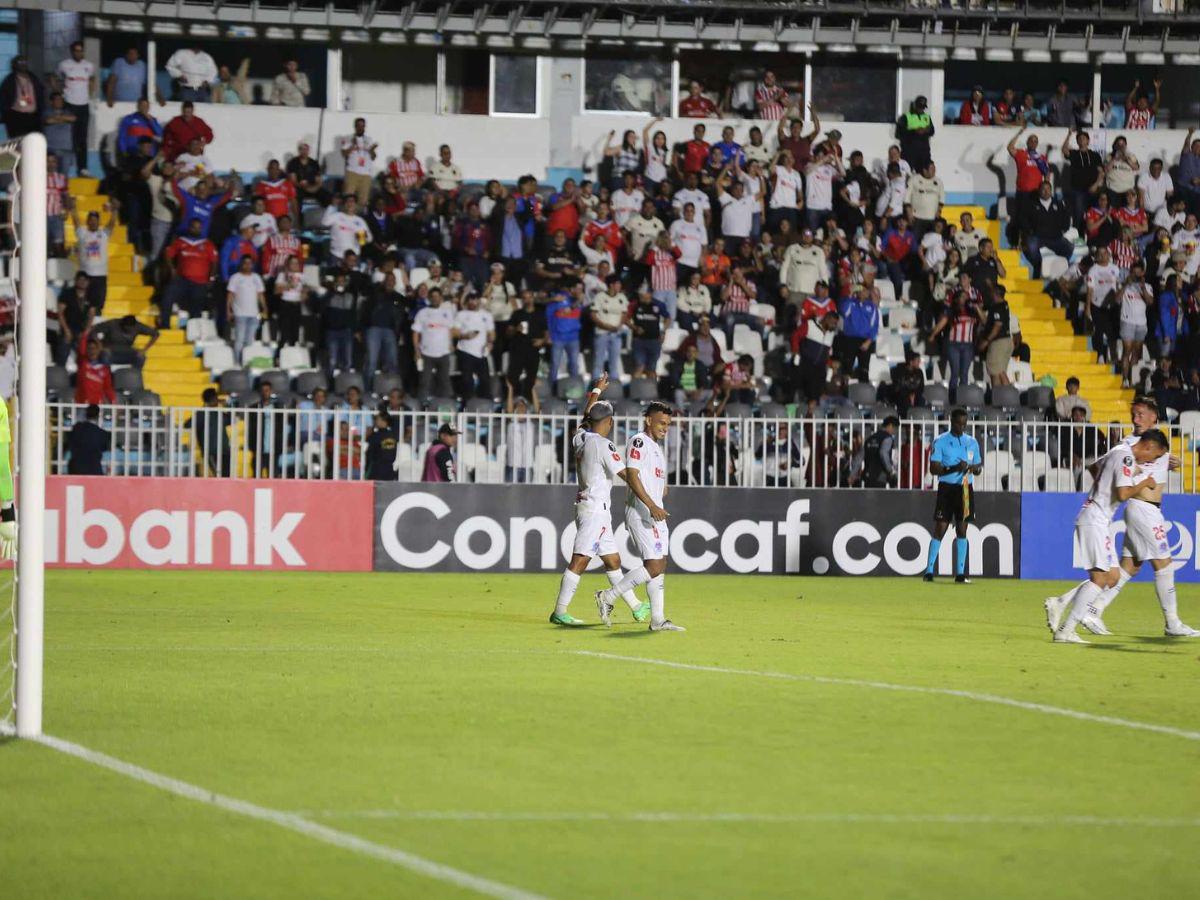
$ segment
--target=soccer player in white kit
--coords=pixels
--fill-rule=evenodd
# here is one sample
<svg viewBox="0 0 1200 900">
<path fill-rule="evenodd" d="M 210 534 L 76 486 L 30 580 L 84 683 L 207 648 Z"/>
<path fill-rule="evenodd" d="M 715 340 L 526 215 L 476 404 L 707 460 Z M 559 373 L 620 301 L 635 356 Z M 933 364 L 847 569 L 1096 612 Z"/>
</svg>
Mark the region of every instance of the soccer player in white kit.
<svg viewBox="0 0 1200 900">
<path fill-rule="evenodd" d="M 610 585 L 619 585 L 623 579 L 618 548 L 613 533 L 610 509 L 613 479 L 623 471 L 626 463 L 609 439 L 613 426 L 613 408 L 599 398 L 609 381 L 604 374 L 590 391 L 584 414 L 583 426 L 572 437 L 572 452 L 575 456 L 579 487 L 575 505 L 576 534 L 571 561 L 563 573 L 555 608 L 550 617 L 551 624 L 577 626 L 585 624 L 566 611 L 577 589 L 581 577 L 594 556 L 601 557 Z M 646 621 L 650 614 L 650 604 L 639 602 L 631 589 L 620 593 L 638 622 Z M 601 615 L 606 625 L 611 623 L 610 607 Z"/>
<path fill-rule="evenodd" d="M 1144 432 L 1137 443 L 1103 457 L 1091 490 L 1075 521 L 1075 533 L 1088 577 L 1072 594 L 1073 600 L 1066 618 L 1058 623 L 1067 604 L 1058 605 L 1057 598 L 1048 598 L 1045 605 L 1048 624 L 1055 642 L 1086 643 L 1075 631 L 1076 625 L 1087 616 L 1096 614 L 1095 602 L 1100 593 L 1117 584 L 1119 569 L 1109 528 L 1116 506 L 1148 488 L 1153 489 L 1155 482 L 1153 476 L 1143 474 L 1141 467 L 1167 454 L 1169 445 L 1166 436 L 1156 428 Z"/>
<path fill-rule="evenodd" d="M 1155 590 L 1165 619 L 1165 635 L 1173 637 L 1200 637 L 1200 632 L 1182 622 L 1178 615 L 1173 562 L 1166 536 L 1166 523 L 1162 515 L 1161 506 L 1169 469 L 1177 467 L 1178 460 L 1168 454 L 1142 467 L 1143 473 L 1153 475 L 1156 484 L 1153 489 L 1143 490 L 1129 500 L 1124 507 L 1125 537 L 1117 584 L 1103 592 L 1094 603 L 1096 614 L 1085 617 L 1080 624 L 1096 635 L 1111 634 L 1102 619 L 1104 611 L 1131 578 L 1137 574 L 1143 562 L 1149 560 L 1155 571 Z M 1131 407 L 1133 433 L 1109 453 L 1117 453 L 1137 442 L 1144 431 L 1156 427 L 1158 420 L 1157 404 L 1151 398 L 1137 397 Z M 1051 598 L 1058 602 L 1064 598 Z"/>
<path fill-rule="evenodd" d="M 620 474 L 628 486 L 625 519 L 628 530 L 638 548 L 644 566 L 629 572 L 619 584 L 607 590 L 596 592 L 596 602 L 603 620 L 617 597 L 641 584 L 646 583 L 651 609 L 650 631 L 686 631 L 665 618 L 665 575 L 669 545 L 668 513 L 663 507 L 666 492 L 666 461 L 661 445 L 667 434 L 671 423 L 671 407 L 656 401 L 648 405 L 644 415 L 644 428 L 627 442 L 624 469 Z"/>
</svg>

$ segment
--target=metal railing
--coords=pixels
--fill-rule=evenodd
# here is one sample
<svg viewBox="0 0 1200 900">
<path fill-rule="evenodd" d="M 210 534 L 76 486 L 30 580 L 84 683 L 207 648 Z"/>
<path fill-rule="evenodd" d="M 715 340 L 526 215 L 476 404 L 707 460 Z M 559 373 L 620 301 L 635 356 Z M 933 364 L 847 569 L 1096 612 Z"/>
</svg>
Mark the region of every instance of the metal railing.
<svg viewBox="0 0 1200 900">
<path fill-rule="evenodd" d="M 166 408 L 105 406 L 97 424 L 107 432 L 102 474 L 125 476 L 288 478 L 331 480 L 423 480 L 426 453 L 444 423 L 460 432 L 454 452 L 454 480 L 466 483 L 571 483 L 576 479 L 570 439 L 579 423 L 578 415 L 528 415 L 403 410 L 396 414 L 391 434 L 371 437 L 376 428 L 373 409 L 251 408 Z M 868 484 L 863 445 L 882 422 L 868 418 L 723 418 L 675 417 L 664 443 L 669 483 L 720 487 L 861 488 L 930 489 L 937 481 L 928 469 L 933 439 L 948 427 L 944 421 L 903 420 L 894 440 L 893 475 L 884 483 Z M 984 451 L 983 472 L 974 482 L 980 490 L 1085 491 L 1091 484 L 1085 465 L 1128 433 L 1128 428 L 1083 423 L 973 420 L 968 427 Z M 79 470 L 71 432 L 84 420 L 84 406 L 52 402 L 48 406 L 48 473 L 65 474 Z M 1171 492 L 1191 491 L 1196 482 L 1197 434 L 1173 427 L 1173 450 L 1184 458 L 1182 469 L 1172 473 Z M 616 417 L 611 439 L 619 450 L 643 426 L 639 417 Z"/>
</svg>

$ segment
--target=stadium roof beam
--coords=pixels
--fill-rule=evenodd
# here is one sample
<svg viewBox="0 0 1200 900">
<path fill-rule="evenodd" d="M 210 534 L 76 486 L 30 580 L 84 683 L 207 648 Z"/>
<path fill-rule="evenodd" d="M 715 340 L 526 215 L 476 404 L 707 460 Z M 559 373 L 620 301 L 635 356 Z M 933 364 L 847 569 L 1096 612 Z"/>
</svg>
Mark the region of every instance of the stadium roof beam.
<svg viewBox="0 0 1200 900">
<path fill-rule="evenodd" d="M 29 9 L 64 9 L 93 16 L 86 26 L 107 31 L 117 18 L 212 23 L 216 2 L 223 26 L 310 26 L 330 29 L 334 41 L 341 30 L 437 33 L 454 39 L 457 45 L 499 37 L 511 38 L 518 49 L 528 40 L 550 41 L 551 48 L 577 51 L 581 42 L 623 40 L 717 44 L 794 43 L 844 43 L 863 48 L 995 48 L 998 36 L 1013 48 L 1097 53 L 1110 51 L 1196 54 L 1200 49 L 1200 13 L 1181 13 L 1152 16 L 1133 10 L 1100 11 L 1100 0 L 1093 9 L 1069 10 L 1058 4 L 1040 8 L 1026 1 L 1013 9 L 955 10 L 916 8 L 900 10 L 880 0 L 825 0 L 812 8 L 754 0 L 692 0 L 687 3 L 665 3 L 658 0 L 561 0 L 545 3 L 522 0 L 492 0 L 483 4 L 459 4 L 451 0 L 371 0 L 375 13 L 364 23 L 367 0 L 331 0 L 320 7 L 308 7 L 294 0 L 75 0 L 0 0 L 0 5 Z"/>
</svg>

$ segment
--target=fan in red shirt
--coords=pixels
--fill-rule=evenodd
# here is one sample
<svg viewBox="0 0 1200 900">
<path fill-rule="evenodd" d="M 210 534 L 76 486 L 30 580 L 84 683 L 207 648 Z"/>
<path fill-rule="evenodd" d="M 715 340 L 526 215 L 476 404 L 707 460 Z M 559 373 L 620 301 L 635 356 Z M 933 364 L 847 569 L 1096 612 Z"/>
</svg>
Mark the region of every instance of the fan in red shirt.
<svg viewBox="0 0 1200 900">
<path fill-rule="evenodd" d="M 290 216 L 282 216 L 277 223 L 279 232 L 269 237 L 262 249 L 262 272 L 269 278 L 276 278 L 282 270 L 288 258 L 295 256 L 303 257 L 302 243 L 299 237 L 292 233 L 292 222 Z"/>
<path fill-rule="evenodd" d="M 264 198 L 267 212 L 277 219 L 286 215 L 294 215 L 297 195 L 295 185 L 283 172 L 278 161 L 273 159 L 268 163 L 267 176 L 255 185 L 254 195 Z"/>
<path fill-rule="evenodd" d="M 201 235 L 202 224 L 199 219 L 191 219 L 188 225 L 188 234 L 179 236 L 167 248 L 164 255 L 172 266 L 173 275 L 164 292 L 160 304 L 160 327 L 169 328 L 171 315 L 176 305 L 185 308 L 191 317 L 199 315 L 209 307 L 209 281 L 215 274 L 218 254 L 214 245 Z"/>
<path fill-rule="evenodd" d="M 706 118 L 715 117 L 719 114 L 715 102 L 703 95 L 701 82 L 692 80 L 689 85 L 689 95 L 679 103 L 679 116 L 686 118 Z"/>
<path fill-rule="evenodd" d="M 607 247 L 615 253 L 619 253 L 623 242 L 621 230 L 611 215 L 611 207 L 608 201 L 601 200 L 597 207 L 597 217 L 587 223 L 583 231 L 583 241 L 589 247 L 594 247 L 598 236 L 603 235 L 606 239 Z"/>
<path fill-rule="evenodd" d="M 415 154 L 415 144 L 409 140 L 403 143 L 401 156 L 390 163 L 388 170 L 389 174 L 396 179 L 402 189 L 407 190 L 420 184 L 425 178 L 425 174 L 419 160 Z"/>
<path fill-rule="evenodd" d="M 814 319 L 819 319 L 829 312 L 837 312 L 837 305 L 828 292 L 828 285 L 824 280 L 816 281 L 813 294 L 805 298 L 801 307 L 799 320 L 791 338 L 792 353 L 799 353 L 800 343 L 806 338 L 808 322 Z"/>
<path fill-rule="evenodd" d="M 992 124 L 992 114 L 991 107 L 984 97 L 982 89 L 977 86 L 973 90 L 969 99 L 963 103 L 960 110 L 959 125 L 988 126 Z"/>
<path fill-rule="evenodd" d="M 182 104 L 180 115 L 170 120 L 164 128 L 161 150 L 165 158 L 172 161 L 186 150 L 192 139 L 199 139 L 205 147 L 213 141 L 213 132 L 205 121 L 194 114 L 194 104 L 189 100 Z"/>
<path fill-rule="evenodd" d="M 101 346 L 99 339 L 88 334 L 81 341 L 76 378 L 75 403 L 87 405 L 94 404 L 115 403 L 116 399 L 110 367 L 100 360 Z"/>
<path fill-rule="evenodd" d="M 704 124 L 696 124 L 693 130 L 693 139 L 687 142 L 679 156 L 679 166 L 684 174 L 691 173 L 701 174 L 711 154 L 711 145 L 704 140 L 705 130 Z"/>
</svg>

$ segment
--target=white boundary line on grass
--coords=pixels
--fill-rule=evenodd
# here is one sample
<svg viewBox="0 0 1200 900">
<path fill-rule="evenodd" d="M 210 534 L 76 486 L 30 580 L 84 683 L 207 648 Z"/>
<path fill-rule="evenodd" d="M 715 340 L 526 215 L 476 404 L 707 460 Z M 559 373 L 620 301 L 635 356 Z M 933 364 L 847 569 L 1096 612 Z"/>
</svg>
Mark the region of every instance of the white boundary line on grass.
<svg viewBox="0 0 1200 900">
<path fill-rule="evenodd" d="M 672 812 L 650 811 L 620 813 L 596 812 L 542 812 L 524 811 L 502 812 L 485 811 L 364 809 L 360 810 L 306 810 L 295 813 L 305 817 L 416 821 L 533 823 L 556 822 L 809 824 L 924 824 L 1059 827 L 1073 826 L 1102 827 L 1200 828 L 1200 817 L 1148 817 L 1130 816 L 1108 817 L 1088 815 L 1007 815 L 936 813 L 925 814 L 855 813 L 806 813 Z"/>
<path fill-rule="evenodd" d="M 225 795 L 167 776 L 57 737 L 43 735 L 32 739 L 44 746 L 164 791 L 258 821 L 269 823 L 335 847 L 394 864 L 417 874 L 484 895 L 505 900 L 545 900 L 540 895 L 472 874 L 399 849 L 376 843 L 352 834 L 310 821 L 293 812 L 272 809 Z"/>
<path fill-rule="evenodd" d="M 755 677 L 800 682 L 859 687 L 918 694 L 947 696 L 1021 709 L 1034 712 L 1167 735 L 1200 742 L 1200 733 L 1170 726 L 1142 722 L 1005 697 L 998 695 L 955 689 L 909 685 L 854 679 L 769 671 L 747 670 L 695 664 L 585 650 L 567 651 L 575 655 L 610 660 L 717 674 Z"/>
</svg>

